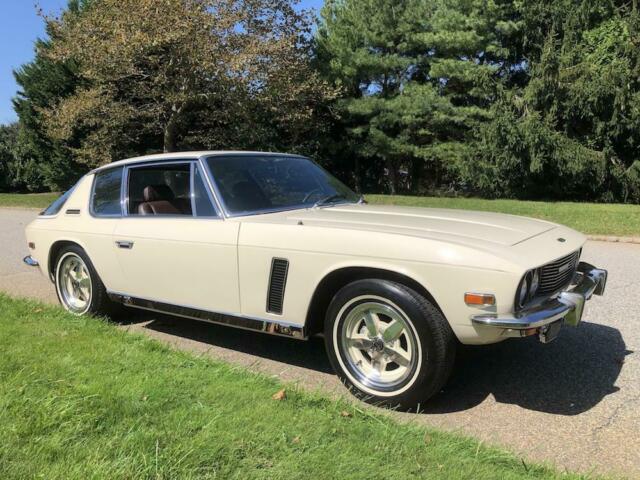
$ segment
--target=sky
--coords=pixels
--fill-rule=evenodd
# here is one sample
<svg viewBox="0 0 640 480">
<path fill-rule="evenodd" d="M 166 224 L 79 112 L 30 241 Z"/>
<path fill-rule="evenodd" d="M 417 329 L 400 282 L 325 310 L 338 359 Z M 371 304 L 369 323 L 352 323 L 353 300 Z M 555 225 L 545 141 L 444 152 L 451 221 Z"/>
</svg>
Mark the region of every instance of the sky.
<svg viewBox="0 0 640 480">
<path fill-rule="evenodd" d="M 67 0 L 3 0 L 0 9 L 0 124 L 10 123 L 16 120 L 15 112 L 13 111 L 11 99 L 16 95 L 17 87 L 12 72 L 21 65 L 33 59 L 34 53 L 34 41 L 44 35 L 44 23 L 37 13 L 37 5 L 47 14 L 58 14 L 67 5 Z M 299 5 L 303 8 L 313 8 L 317 10 L 322 6 L 324 0 L 301 0 Z"/>
</svg>

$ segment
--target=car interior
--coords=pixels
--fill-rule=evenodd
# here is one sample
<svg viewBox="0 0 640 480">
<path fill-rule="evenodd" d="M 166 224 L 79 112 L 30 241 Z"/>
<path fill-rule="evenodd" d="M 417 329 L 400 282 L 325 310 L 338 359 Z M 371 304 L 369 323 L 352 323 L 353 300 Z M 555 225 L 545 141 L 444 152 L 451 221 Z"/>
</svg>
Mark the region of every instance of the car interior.
<svg viewBox="0 0 640 480">
<path fill-rule="evenodd" d="M 129 179 L 129 215 L 192 215 L 192 211 L 190 195 L 190 167 L 187 163 L 178 165 L 170 165 L 159 167 L 143 167 L 130 170 Z"/>
<path fill-rule="evenodd" d="M 229 208 L 234 211 L 250 211 L 272 207 L 271 202 L 264 192 L 250 173 L 244 170 L 237 170 L 231 172 L 218 182 L 219 187 L 223 194 Z"/>
</svg>

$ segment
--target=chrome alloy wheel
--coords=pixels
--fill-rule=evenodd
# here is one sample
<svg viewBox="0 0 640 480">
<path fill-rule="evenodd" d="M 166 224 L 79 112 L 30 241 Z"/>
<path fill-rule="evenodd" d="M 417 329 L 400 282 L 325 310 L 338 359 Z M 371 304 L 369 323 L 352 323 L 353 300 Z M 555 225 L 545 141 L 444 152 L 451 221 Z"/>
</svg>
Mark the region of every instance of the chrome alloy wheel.
<svg viewBox="0 0 640 480">
<path fill-rule="evenodd" d="M 339 332 L 340 349 L 339 361 L 343 363 L 348 374 L 358 387 L 375 395 L 395 395 L 407 389 L 415 378 L 421 358 L 421 351 L 415 330 L 406 314 L 396 306 L 386 302 L 385 299 L 368 297 L 363 299 L 354 299 L 342 309 L 341 315 L 345 317 Z M 351 310 L 347 310 L 356 303 Z"/>
<path fill-rule="evenodd" d="M 79 315 L 84 313 L 88 310 L 91 303 L 92 293 L 92 283 L 88 268 L 83 260 L 77 255 L 73 253 L 67 253 L 59 260 L 56 275 L 56 284 L 61 302 L 65 308 L 71 312 Z"/>
</svg>

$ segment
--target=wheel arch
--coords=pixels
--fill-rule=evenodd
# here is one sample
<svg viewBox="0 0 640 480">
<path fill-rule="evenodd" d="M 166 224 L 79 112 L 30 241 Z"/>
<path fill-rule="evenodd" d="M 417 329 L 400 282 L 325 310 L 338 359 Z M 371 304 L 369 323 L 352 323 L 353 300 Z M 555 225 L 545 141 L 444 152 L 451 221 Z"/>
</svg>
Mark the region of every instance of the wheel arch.
<svg viewBox="0 0 640 480">
<path fill-rule="evenodd" d="M 323 331 L 326 312 L 332 299 L 339 290 L 348 284 L 358 280 L 370 279 L 387 280 L 401 284 L 412 289 L 426 298 L 445 316 L 437 301 L 424 285 L 407 274 L 383 268 L 362 266 L 349 266 L 336 269 L 325 275 L 316 287 L 310 301 L 305 322 L 309 337 Z"/>
<path fill-rule="evenodd" d="M 61 250 L 68 246 L 76 246 L 82 249 L 87 252 L 85 247 L 79 242 L 75 240 L 67 239 L 60 239 L 53 242 L 49 249 L 47 268 L 47 270 L 49 277 L 52 282 L 55 280 L 55 264 Z"/>
</svg>

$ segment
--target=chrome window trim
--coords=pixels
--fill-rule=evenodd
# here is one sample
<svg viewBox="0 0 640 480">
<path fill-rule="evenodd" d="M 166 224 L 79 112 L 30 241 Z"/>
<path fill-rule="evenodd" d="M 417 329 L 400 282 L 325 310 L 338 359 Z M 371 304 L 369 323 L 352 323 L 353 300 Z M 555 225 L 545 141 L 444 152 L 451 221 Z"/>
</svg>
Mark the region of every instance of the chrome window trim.
<svg viewBox="0 0 640 480">
<path fill-rule="evenodd" d="M 183 160 L 196 161 L 200 158 L 204 157 L 225 156 L 245 156 L 256 155 L 267 156 L 290 157 L 298 157 L 307 158 L 300 154 L 296 154 L 277 152 L 252 152 L 230 151 L 205 151 L 201 152 L 196 152 L 198 155 L 189 156 L 190 152 L 177 152 L 175 153 L 187 156 L 182 158 L 177 156 L 174 158 L 146 158 L 152 155 L 117 160 L 108 164 L 90 170 L 87 174 L 95 173 L 107 169 L 138 165 L 149 162 L 163 163 Z M 111 165 L 114 163 L 120 163 L 117 165 Z"/>
<path fill-rule="evenodd" d="M 117 167 L 107 168 L 97 171 L 93 171 L 93 176 L 89 199 L 89 206 L 88 210 L 91 217 L 99 219 L 102 218 L 122 218 L 122 185 L 124 180 L 125 170 L 125 166 L 115 166 Z M 98 214 L 94 211 L 93 204 L 93 199 L 95 194 L 95 190 L 97 175 L 111 170 L 115 170 L 118 169 L 122 169 L 122 173 L 120 189 L 120 194 L 121 214 Z"/>
<path fill-rule="evenodd" d="M 206 164 L 205 160 L 214 155 L 205 155 L 198 158 L 197 160 L 202 172 L 203 172 L 203 177 L 206 179 L 205 184 L 208 188 L 210 194 L 212 193 L 215 200 L 214 204 L 216 208 L 220 213 L 222 217 L 227 218 L 231 218 L 224 204 L 221 196 L 216 184 L 213 180 L 213 176 Z"/>
<path fill-rule="evenodd" d="M 214 176 L 205 160 L 223 157 L 253 157 L 261 155 L 303 159 L 311 162 L 321 168 L 313 159 L 302 155 L 290 154 L 268 153 L 234 153 L 229 155 L 221 154 L 210 154 L 204 155 L 199 158 L 200 163 L 206 167 L 207 176 L 210 177 L 210 184 L 218 199 L 226 218 L 234 218 L 275 213 L 299 210 L 308 210 L 314 208 L 313 205 L 305 204 L 267 209 L 243 211 L 236 213 L 230 213 L 223 199 Z M 319 208 L 325 208 L 343 205 L 355 205 L 361 202 L 337 202 L 329 205 L 324 205 Z"/>
<path fill-rule="evenodd" d="M 195 163 L 191 161 L 190 166 L 190 200 L 192 211 L 192 216 L 197 218 L 197 210 L 195 202 Z"/>
<path fill-rule="evenodd" d="M 129 176 L 129 169 L 127 165 L 125 165 L 124 168 L 121 186 L 121 215 L 123 218 L 127 216 L 129 198 L 128 195 L 127 188 Z"/>
<path fill-rule="evenodd" d="M 133 166 L 125 165 L 124 167 L 126 175 L 123 175 L 123 180 L 121 192 L 122 214 L 122 218 L 151 219 L 165 218 L 178 219 L 208 219 L 223 220 L 222 215 L 212 216 L 196 216 L 195 207 L 193 194 L 194 190 L 194 166 L 198 161 L 197 157 L 193 159 L 175 159 L 159 161 L 137 162 Z M 172 165 L 189 165 L 190 179 L 190 193 L 192 209 L 192 215 L 186 215 L 169 214 L 165 215 L 142 215 L 129 213 L 129 201 L 128 188 L 129 184 L 130 170 L 137 170 L 135 169 L 157 166 L 169 166 Z M 222 212 L 214 201 L 212 205 L 217 212 Z M 206 181 L 204 184 L 210 199 L 211 199 L 211 194 L 208 190 Z"/>
</svg>

